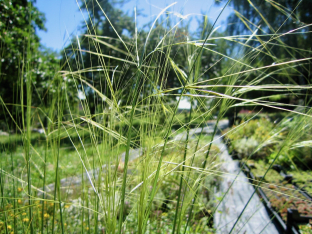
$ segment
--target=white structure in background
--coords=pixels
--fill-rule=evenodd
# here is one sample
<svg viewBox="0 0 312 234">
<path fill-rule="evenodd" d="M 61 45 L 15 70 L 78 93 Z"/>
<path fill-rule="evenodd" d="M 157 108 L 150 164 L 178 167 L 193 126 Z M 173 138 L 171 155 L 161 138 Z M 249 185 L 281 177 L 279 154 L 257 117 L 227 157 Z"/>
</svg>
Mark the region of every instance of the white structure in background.
<svg viewBox="0 0 312 234">
<path fill-rule="evenodd" d="M 180 111 L 180 112 L 184 110 L 189 111 L 191 107 L 190 98 L 188 97 L 182 97 L 178 107 L 178 111 Z M 197 104 L 197 100 L 194 100 L 193 107 L 194 108 L 196 108 Z M 176 98 L 178 102 L 179 98 L 179 97 Z"/>
<path fill-rule="evenodd" d="M 79 100 L 85 100 L 86 98 L 86 97 L 83 91 L 79 90 L 78 91 L 78 96 Z"/>
</svg>

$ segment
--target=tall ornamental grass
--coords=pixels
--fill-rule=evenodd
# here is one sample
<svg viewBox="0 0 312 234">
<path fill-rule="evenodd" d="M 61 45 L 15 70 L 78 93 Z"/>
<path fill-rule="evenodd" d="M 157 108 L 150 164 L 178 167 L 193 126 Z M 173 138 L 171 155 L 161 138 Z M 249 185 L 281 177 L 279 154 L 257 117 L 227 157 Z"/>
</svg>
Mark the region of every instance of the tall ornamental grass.
<svg viewBox="0 0 312 234">
<path fill-rule="evenodd" d="M 83 40 L 89 40 L 91 50 L 81 50 L 79 37 L 72 45 L 73 57 L 65 57 L 67 70 L 60 68 L 53 81 L 55 91 L 44 98 L 51 104 L 47 111 L 38 106 L 32 106 L 31 93 L 34 89 L 31 76 L 31 64 L 27 63 L 23 69 L 28 78 L 20 80 L 20 88 L 26 83 L 26 90 L 19 88 L 20 95 L 28 97 L 25 104 L 21 98 L 22 124 L 16 123 L 17 134 L 22 135 L 22 143 L 13 135 L 3 141 L 1 152 L 1 168 L 0 183 L 1 195 L 0 230 L 4 233 L 184 233 L 206 233 L 214 231 L 212 223 L 213 215 L 219 202 L 213 198 L 217 183 L 226 174 L 220 171 L 219 150 L 212 142 L 218 133 L 217 124 L 210 136 L 201 133 L 195 137 L 189 133 L 191 128 L 202 128 L 212 119 L 217 123 L 225 117 L 228 112 L 239 106 L 274 109 L 294 114 L 304 119 L 311 119 L 310 100 L 310 85 L 301 85 L 293 82 L 287 73 L 295 74 L 300 66 L 310 63 L 311 58 L 303 56 L 312 53 L 304 53 L 303 48 L 290 48 L 282 41 L 286 36 L 307 33 L 310 25 L 301 26 L 285 33 L 267 33 L 257 34 L 258 29 L 247 35 L 215 36 L 217 19 L 212 25 L 206 21 L 200 40 L 177 40 L 176 35 L 183 23 L 183 18 L 179 18 L 176 24 L 162 32 L 156 44 L 151 48 L 151 37 L 158 33 L 159 21 L 165 14 L 168 20 L 176 16 L 169 12 L 175 2 L 162 10 L 152 23 L 148 32 L 135 32 L 134 37 L 127 40 L 115 30 L 119 48 L 115 47 L 108 38 L 92 34 L 84 35 Z M 298 95 L 303 101 L 294 108 L 264 96 L 255 98 L 251 93 L 269 91 L 277 95 Z M 207 68 L 203 68 L 202 59 L 204 50 L 221 57 Z M 222 53 L 213 45 L 230 41 L 237 49 L 230 55 Z M 97 57 L 101 67 L 85 67 L 82 57 L 85 53 Z M 92 94 L 94 99 L 81 98 L 74 105 L 68 90 L 74 86 L 77 93 Z M 295 52 L 288 58 L 281 58 L 269 52 L 274 47 Z M 179 113 L 178 104 L 187 97 L 192 106 L 186 115 Z M 275 62 L 264 66 L 254 62 L 255 58 L 270 55 Z M 31 127 L 40 124 L 45 132 L 33 142 Z M 187 64 L 182 68 L 175 60 L 172 50 L 183 53 Z M 209 78 L 205 73 L 220 63 L 225 64 L 219 74 Z M 176 87 L 167 86 L 168 71 L 173 71 L 179 83 Z M 102 84 L 96 85 L 86 77 L 86 73 L 100 74 Z M 294 129 L 280 149 L 302 132 Z M 122 67 L 110 67 L 111 59 L 124 62 Z M 8 110 L 5 103 L 0 98 L 2 107 L 7 113 L 7 118 L 16 119 Z M 103 54 L 100 47 L 104 44 L 111 49 L 112 54 Z M 114 57 L 114 50 L 126 54 L 126 58 Z M 282 82 L 273 82 L 279 74 L 288 78 Z M 179 133 L 184 133 L 183 139 L 174 140 Z M 113 29 L 115 22 L 108 21 Z M 161 69 L 155 65 L 161 61 Z M 237 128 L 245 128 L 243 123 Z M 240 18 L 248 23 L 249 19 Z M 96 110 L 90 111 L 95 104 Z M 32 56 L 29 50 L 26 56 Z"/>
</svg>

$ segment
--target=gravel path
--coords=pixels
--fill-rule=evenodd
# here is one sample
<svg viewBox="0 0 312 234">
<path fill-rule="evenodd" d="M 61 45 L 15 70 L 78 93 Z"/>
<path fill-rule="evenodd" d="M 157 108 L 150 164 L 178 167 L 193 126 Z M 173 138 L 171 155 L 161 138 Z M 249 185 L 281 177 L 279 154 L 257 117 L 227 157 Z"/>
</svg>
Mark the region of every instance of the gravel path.
<svg viewBox="0 0 312 234">
<path fill-rule="evenodd" d="M 61 188 L 76 187 L 80 186 L 82 182 L 82 176 L 80 175 L 76 175 L 78 176 L 73 176 L 65 178 L 64 178 L 60 180 Z M 142 149 L 140 148 L 136 149 L 130 149 L 129 154 L 129 162 L 141 156 L 142 154 Z M 97 169 L 88 171 L 84 173 L 84 178 L 87 179 L 88 179 L 90 175 L 90 178 L 95 179 L 93 178 L 98 179 L 99 169 L 98 167 Z M 46 186 L 46 191 L 49 192 L 53 191 L 54 189 L 55 184 L 53 183 Z M 125 152 L 119 156 L 121 161 L 124 162 L 125 158 Z M 107 165 L 103 165 L 102 170 L 105 170 L 106 166 Z M 38 195 L 40 195 L 43 193 L 39 192 Z"/>
<path fill-rule="evenodd" d="M 241 172 L 237 161 L 234 161 L 230 156 L 225 145 L 221 140 L 221 135 L 216 135 L 213 142 L 221 151 L 220 159 L 223 161 L 221 169 L 224 173 L 223 179 L 220 185 L 220 190 L 215 195 L 215 199 L 223 197 L 230 187 L 231 187 L 229 191 L 219 206 L 214 216 L 214 225 L 218 234 L 229 234 L 232 227 L 254 191 L 254 187 L 249 183 L 247 177 Z M 232 232 L 234 234 L 240 233 L 245 234 L 253 234 L 257 233 L 270 234 L 277 234 L 279 233 L 275 226 L 270 219 L 265 207 L 260 200 L 257 194 L 255 194 L 244 212 Z M 209 122 L 207 126 L 203 128 L 203 134 L 212 134 L 215 124 L 214 122 Z M 224 129 L 228 127 L 228 120 L 221 120 L 218 124 L 218 134 Z M 186 131 L 175 136 L 172 140 L 181 141 L 186 140 Z M 190 138 L 200 134 L 202 128 L 195 128 L 190 130 Z M 235 180 L 232 186 L 230 185 Z"/>
<path fill-rule="evenodd" d="M 215 121 L 211 121 L 206 124 L 208 125 L 204 127 L 203 130 L 202 134 L 204 135 L 208 135 L 213 133 L 215 124 Z M 220 120 L 218 124 L 218 126 L 217 133 L 218 133 L 228 127 L 228 120 Z M 194 129 L 190 129 L 189 134 L 190 138 L 194 138 L 196 135 L 200 135 L 202 128 L 192 128 Z M 173 138 L 173 140 L 178 141 L 182 141 L 186 140 L 187 133 L 185 131 L 177 135 Z"/>
<path fill-rule="evenodd" d="M 216 136 L 214 142 L 221 150 L 222 153 L 220 157 L 224 162 L 222 164 L 221 169 L 224 173 L 223 179 L 220 185 L 220 190 L 216 195 L 216 197 L 223 197 L 228 190 L 228 192 L 215 213 L 214 220 L 214 225 L 218 233 L 222 234 L 229 233 L 232 227 L 254 191 L 254 187 L 249 183 L 247 177 L 241 172 L 237 161 L 234 161 L 230 156 L 225 145 L 221 141 L 220 136 Z M 273 223 L 272 223 L 264 205 L 260 200 L 257 194 L 255 194 L 248 205 L 235 227 L 232 233 L 241 233 L 252 234 L 256 233 L 271 234 L 278 234 L 279 232 Z M 231 187 L 231 183 L 235 180 L 234 184 Z"/>
</svg>

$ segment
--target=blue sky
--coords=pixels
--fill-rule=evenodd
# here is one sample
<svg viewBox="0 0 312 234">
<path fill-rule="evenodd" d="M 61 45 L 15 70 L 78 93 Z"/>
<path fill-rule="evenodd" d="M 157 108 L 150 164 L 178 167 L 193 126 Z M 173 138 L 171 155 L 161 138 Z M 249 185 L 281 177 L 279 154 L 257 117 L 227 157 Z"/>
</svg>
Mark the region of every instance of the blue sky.
<svg viewBox="0 0 312 234">
<path fill-rule="evenodd" d="M 65 46 L 69 44 L 70 35 L 80 35 L 79 27 L 82 25 L 83 19 L 83 15 L 79 10 L 76 0 L 37 0 L 36 6 L 37 6 L 39 10 L 45 14 L 47 21 L 45 25 L 47 29 L 47 32 L 39 31 L 38 34 L 41 39 L 41 43 L 47 47 L 51 48 L 58 51 L 62 49 Z M 179 14 L 186 15 L 191 14 L 187 19 L 193 18 L 190 29 L 195 30 L 197 25 L 195 17 L 200 16 L 203 11 L 211 21 L 215 20 L 221 10 L 221 6 L 214 6 L 214 0 L 146 0 L 131 0 L 122 6 L 122 9 L 132 15 L 134 7 L 138 7 L 145 16 L 138 17 L 138 27 L 139 29 L 148 22 L 155 19 L 162 9 L 171 4 L 177 2 L 174 6 L 167 10 L 177 15 Z M 219 25 L 224 24 L 226 18 L 232 10 L 228 7 L 217 23 Z"/>
</svg>

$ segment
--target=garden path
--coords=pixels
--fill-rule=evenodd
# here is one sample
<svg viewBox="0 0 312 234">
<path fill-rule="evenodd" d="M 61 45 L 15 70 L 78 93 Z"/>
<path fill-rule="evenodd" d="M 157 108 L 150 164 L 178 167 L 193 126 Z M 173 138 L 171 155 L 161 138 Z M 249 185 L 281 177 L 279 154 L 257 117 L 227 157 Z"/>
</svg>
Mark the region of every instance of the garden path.
<svg viewBox="0 0 312 234">
<path fill-rule="evenodd" d="M 220 131 L 228 127 L 228 120 L 221 120 L 218 124 L 217 134 L 212 142 L 221 150 L 220 158 L 223 162 L 221 168 L 224 174 L 221 182 L 219 191 L 215 195 L 216 199 L 223 197 L 228 190 L 228 192 L 218 207 L 214 217 L 214 227 L 216 228 L 216 232 L 221 234 L 230 233 L 232 227 L 254 191 L 254 187 L 249 183 L 247 178 L 242 171 L 240 172 L 238 161 L 233 160 L 229 154 L 225 145 L 221 140 Z M 260 200 L 257 194 L 255 194 L 250 201 L 247 207 L 240 218 L 232 232 L 234 234 L 241 233 L 252 234 L 256 233 L 271 234 L 278 234 L 279 232 L 271 220 L 264 205 Z M 211 120 L 203 130 L 202 134 L 212 134 L 215 126 L 215 122 Z M 201 132 L 203 128 L 194 128 L 189 130 L 190 138 L 193 138 Z M 174 137 L 173 140 L 180 141 L 186 140 L 186 132 L 182 132 Z"/>
<path fill-rule="evenodd" d="M 243 172 L 241 172 L 237 161 L 233 160 L 230 156 L 225 145 L 223 143 L 220 136 L 216 136 L 213 143 L 217 145 L 222 152 L 220 157 L 223 162 L 221 168 L 224 173 L 219 190 L 216 194 L 217 199 L 222 197 L 226 194 L 224 198 L 219 205 L 214 216 L 214 226 L 217 230 L 217 233 L 230 233 L 232 227 L 252 195 L 254 191 L 254 187 L 249 183 L 247 178 Z M 251 234 L 255 233 L 272 234 L 278 234 L 279 232 L 271 220 L 264 205 L 260 200 L 257 194 L 254 194 L 245 210 L 236 225 L 232 233 L 246 233 Z"/>
</svg>

